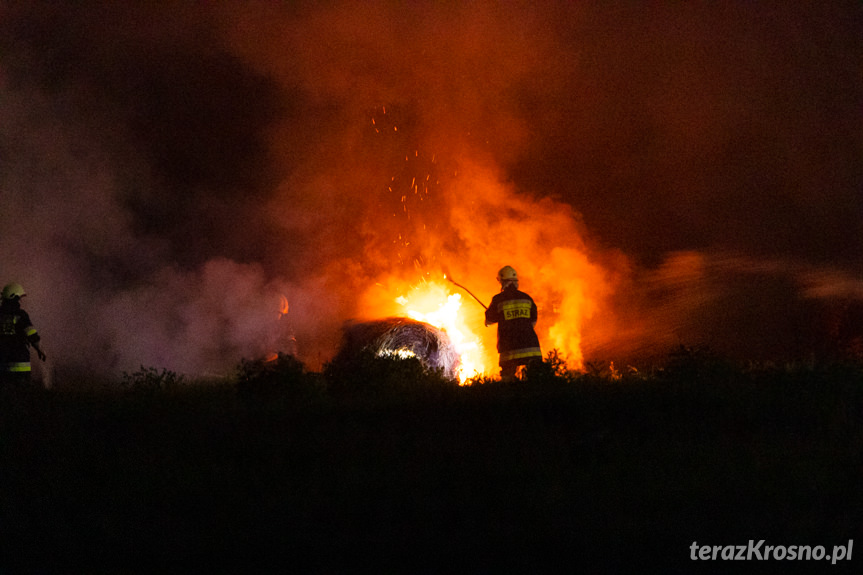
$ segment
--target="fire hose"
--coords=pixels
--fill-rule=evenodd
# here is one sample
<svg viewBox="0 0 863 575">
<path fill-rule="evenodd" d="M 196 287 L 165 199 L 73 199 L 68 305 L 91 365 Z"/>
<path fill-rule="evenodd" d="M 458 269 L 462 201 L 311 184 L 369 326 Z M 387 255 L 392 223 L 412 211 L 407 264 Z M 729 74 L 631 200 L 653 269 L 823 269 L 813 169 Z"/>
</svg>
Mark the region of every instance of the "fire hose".
<svg viewBox="0 0 863 575">
<path fill-rule="evenodd" d="M 466 287 L 456 282 L 452 278 L 449 274 L 445 274 L 445 278 L 456 286 L 460 288 L 466 292 L 476 300 L 483 308 L 487 310 L 489 308 L 485 304 Z"/>
</svg>

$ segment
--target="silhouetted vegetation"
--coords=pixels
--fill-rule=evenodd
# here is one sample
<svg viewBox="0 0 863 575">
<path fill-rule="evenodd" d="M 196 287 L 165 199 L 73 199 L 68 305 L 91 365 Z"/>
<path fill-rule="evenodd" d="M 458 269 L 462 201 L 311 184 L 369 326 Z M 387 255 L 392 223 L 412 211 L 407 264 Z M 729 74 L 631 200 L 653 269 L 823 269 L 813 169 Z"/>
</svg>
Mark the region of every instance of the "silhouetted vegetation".
<svg viewBox="0 0 863 575">
<path fill-rule="evenodd" d="M 324 375 L 330 393 L 335 397 L 370 398 L 391 398 L 410 399 L 420 396 L 428 396 L 455 389 L 458 385 L 455 380 L 445 377 L 442 370 L 427 369 L 416 357 L 380 356 L 371 351 L 367 350 L 358 353 L 337 358 L 325 366 Z"/>
<path fill-rule="evenodd" d="M 251 400 L 272 402 L 277 401 L 296 403 L 301 404 L 319 399 L 323 396 L 325 389 L 319 374 L 308 373 L 303 364 L 293 356 L 280 353 L 273 359 L 242 360 L 238 371 L 236 387 L 240 396 Z"/>
<path fill-rule="evenodd" d="M 863 365 L 849 361 L 735 365 L 700 347 L 674 349 L 664 364 L 640 369 L 598 362 L 573 372 L 554 351 L 522 381 L 506 382 L 480 377 L 468 388 L 423 369 L 419 361 L 361 355 L 313 374 L 292 356 L 242 361 L 235 376 L 222 382 L 197 382 L 148 367 L 125 377 L 115 389 L 0 389 L 0 572 L 138 572 L 211 570 L 343 572 L 372 567 L 382 572 L 542 572 L 548 567 L 595 572 L 689 572 L 706 565 L 690 561 L 690 543 L 728 545 L 763 539 L 775 545 L 836 545 L 860 538 L 863 515 Z M 809 562 L 769 561 L 753 565 L 760 572 L 814 572 L 822 567 Z M 709 566 L 724 573 L 738 566 L 716 561 Z"/>
<path fill-rule="evenodd" d="M 123 376 L 121 381 L 121 385 L 127 388 L 137 390 L 147 390 L 149 391 L 173 389 L 182 384 L 184 376 L 168 370 L 164 368 L 160 372 L 157 368 L 141 366 L 139 370 L 133 373 L 123 372 Z"/>
</svg>

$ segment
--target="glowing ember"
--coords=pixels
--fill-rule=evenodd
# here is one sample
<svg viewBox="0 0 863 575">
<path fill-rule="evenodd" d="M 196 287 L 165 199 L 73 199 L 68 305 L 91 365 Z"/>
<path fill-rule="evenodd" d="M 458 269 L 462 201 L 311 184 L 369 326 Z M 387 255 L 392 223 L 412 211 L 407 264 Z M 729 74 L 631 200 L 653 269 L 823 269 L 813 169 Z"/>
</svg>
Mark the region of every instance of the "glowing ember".
<svg viewBox="0 0 863 575">
<path fill-rule="evenodd" d="M 412 288 L 407 296 L 400 296 L 395 300 L 404 310 L 405 315 L 415 320 L 425 322 L 446 332 L 461 357 L 461 364 L 457 371 L 460 383 L 465 384 L 469 378 L 484 374 L 488 370 L 483 357 L 483 346 L 480 339 L 467 324 L 464 314 L 460 313 L 462 302 L 460 293 L 451 294 L 445 285 L 435 282 L 425 282 Z"/>
<path fill-rule="evenodd" d="M 416 357 L 416 353 L 409 349 L 404 348 L 400 348 L 396 350 L 387 350 L 379 354 L 380 356 L 387 357 L 396 357 L 402 359 L 406 359 Z"/>
</svg>

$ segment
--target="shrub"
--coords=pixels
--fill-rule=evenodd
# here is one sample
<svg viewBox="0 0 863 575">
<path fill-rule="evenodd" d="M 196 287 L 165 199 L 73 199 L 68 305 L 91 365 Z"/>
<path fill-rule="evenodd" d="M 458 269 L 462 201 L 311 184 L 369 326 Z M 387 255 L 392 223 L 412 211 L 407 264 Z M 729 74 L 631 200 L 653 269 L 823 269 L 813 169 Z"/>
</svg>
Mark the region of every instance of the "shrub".
<svg viewBox="0 0 863 575">
<path fill-rule="evenodd" d="M 723 381 L 729 378 L 735 370 L 731 364 L 706 347 L 692 347 L 681 345 L 671 352 L 667 362 L 661 372 L 664 378 L 683 383 L 699 383 Z"/>
<path fill-rule="evenodd" d="M 360 353 L 340 357 L 327 364 L 324 370 L 324 377 L 331 392 L 335 394 L 362 395 L 380 395 L 425 392 L 457 387 L 457 382 L 444 376 L 441 370 L 426 369 L 417 357 L 380 356 L 369 350 L 364 350 Z"/>
<path fill-rule="evenodd" d="M 124 388 L 138 390 L 150 390 L 148 391 L 174 389 L 180 385 L 184 380 L 184 376 L 168 370 L 163 367 L 160 373 L 156 367 L 146 367 L 141 365 L 139 370 L 132 373 L 122 372 L 122 379 L 121 384 Z"/>
<path fill-rule="evenodd" d="M 546 357 L 543 362 L 552 375 L 558 378 L 569 378 L 571 374 L 565 358 L 556 347 L 555 348 L 547 352 Z"/>
<path fill-rule="evenodd" d="M 243 396 L 250 397 L 262 397 L 273 399 L 278 397 L 303 398 L 308 399 L 319 394 L 319 390 L 314 375 L 307 372 L 301 361 L 289 354 L 279 353 L 275 359 L 261 359 L 251 360 L 243 359 L 238 369 L 237 384 L 237 390 Z"/>
<path fill-rule="evenodd" d="M 494 386 L 504 383 L 529 384 L 533 386 L 539 385 L 571 382 L 575 374 L 569 369 L 564 356 L 555 348 L 548 352 L 542 361 L 535 361 L 520 368 L 516 375 L 517 381 L 513 382 L 502 382 L 499 375 L 479 375 L 469 378 L 466 383 L 469 387 Z"/>
</svg>

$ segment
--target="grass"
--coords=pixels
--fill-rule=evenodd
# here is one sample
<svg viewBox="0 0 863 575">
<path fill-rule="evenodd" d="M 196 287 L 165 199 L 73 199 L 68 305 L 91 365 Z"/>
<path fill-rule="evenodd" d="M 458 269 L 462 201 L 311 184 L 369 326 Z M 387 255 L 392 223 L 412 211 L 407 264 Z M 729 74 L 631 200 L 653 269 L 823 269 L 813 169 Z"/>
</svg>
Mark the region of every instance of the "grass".
<svg viewBox="0 0 863 575">
<path fill-rule="evenodd" d="M 395 359 L 380 364 L 366 357 L 350 367 L 328 366 L 324 373 L 308 373 L 289 356 L 267 364 L 244 362 L 236 378 L 222 383 L 154 385 L 147 376 L 174 383 L 172 374 L 149 369 L 125 377 L 126 385 L 85 389 L 3 390 L 0 422 L 0 573 L 251 571 L 351 572 L 372 567 L 381 572 L 541 572 L 548 567 L 595 572 L 688 572 L 706 566 L 727 573 L 729 564 L 697 564 L 689 559 L 690 543 L 728 545 L 763 539 L 769 544 L 834 546 L 860 537 L 863 514 L 863 367 L 853 363 L 744 368 L 685 351 L 649 373 L 596 369 L 580 374 L 542 370 L 529 382 L 505 383 L 489 381 L 464 389 Z M 757 565 L 758 572 L 815 572 L 813 563 L 772 561 Z"/>
</svg>

